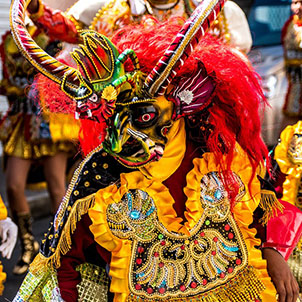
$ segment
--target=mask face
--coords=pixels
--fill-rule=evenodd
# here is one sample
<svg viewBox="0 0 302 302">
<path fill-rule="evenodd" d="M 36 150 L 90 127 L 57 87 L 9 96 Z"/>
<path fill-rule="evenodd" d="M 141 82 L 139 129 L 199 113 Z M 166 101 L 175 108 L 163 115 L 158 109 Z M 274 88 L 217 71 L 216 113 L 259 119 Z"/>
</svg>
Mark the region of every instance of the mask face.
<svg viewBox="0 0 302 302">
<path fill-rule="evenodd" d="M 131 167 L 140 167 L 152 161 L 158 160 L 162 157 L 167 140 L 166 136 L 172 126 L 173 103 L 168 101 L 165 97 L 162 96 L 155 99 L 136 99 L 129 103 L 125 104 L 119 103 L 116 108 L 115 113 L 110 120 L 110 124 L 107 131 L 107 136 L 103 144 L 105 150 L 112 155 L 119 161 L 126 166 Z"/>
</svg>

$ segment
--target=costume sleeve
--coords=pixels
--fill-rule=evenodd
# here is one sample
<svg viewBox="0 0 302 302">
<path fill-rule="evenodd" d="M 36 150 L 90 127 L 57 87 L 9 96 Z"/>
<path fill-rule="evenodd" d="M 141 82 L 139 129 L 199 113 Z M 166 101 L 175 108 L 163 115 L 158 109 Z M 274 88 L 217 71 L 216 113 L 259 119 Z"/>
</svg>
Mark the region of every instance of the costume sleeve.
<svg viewBox="0 0 302 302">
<path fill-rule="evenodd" d="M 59 40 L 70 43 L 78 43 L 78 29 L 81 29 L 79 24 L 72 18 L 67 17 L 64 13 L 58 10 L 54 10 L 40 2 L 38 12 L 29 16 L 38 28 L 43 28 L 47 34 L 50 38 L 55 40 Z"/>
<path fill-rule="evenodd" d="M 250 29 L 245 15 L 241 8 L 237 4 L 232 1 L 227 1 L 224 7 L 224 12 L 227 22 L 230 35 L 231 35 L 230 40 L 231 45 L 237 48 L 243 52 L 248 53 L 252 46 L 252 39 Z"/>
<path fill-rule="evenodd" d="M 89 26 L 98 13 L 102 8 L 103 7 L 108 4 L 110 0 L 79 0 L 69 9 L 68 10 L 68 15 L 72 16 L 73 18 L 82 24 L 86 27 L 90 27 Z"/>
<path fill-rule="evenodd" d="M 0 195 L 0 220 L 2 220 L 6 218 L 7 218 L 7 210 L 5 205 L 4 204 L 3 200 L 2 199 Z"/>
<path fill-rule="evenodd" d="M 62 298 L 67 302 L 72 302 L 77 301 L 78 297 L 77 289 L 77 285 L 81 280 L 79 272 L 76 271 L 76 267 L 80 264 L 87 262 L 92 262 L 89 261 L 91 246 L 95 244 L 95 242 L 92 234 L 89 230 L 89 226 L 92 222 L 87 214 L 82 217 L 82 219 L 77 223 L 77 227 L 75 231 L 72 236 L 72 246 L 67 254 L 61 256 L 61 266 L 58 268 L 57 273 L 59 286 Z M 108 253 L 107 253 L 98 246 L 96 246 L 96 250 L 102 261 L 109 262 L 110 257 Z M 97 259 L 90 259 L 95 262 Z"/>
</svg>

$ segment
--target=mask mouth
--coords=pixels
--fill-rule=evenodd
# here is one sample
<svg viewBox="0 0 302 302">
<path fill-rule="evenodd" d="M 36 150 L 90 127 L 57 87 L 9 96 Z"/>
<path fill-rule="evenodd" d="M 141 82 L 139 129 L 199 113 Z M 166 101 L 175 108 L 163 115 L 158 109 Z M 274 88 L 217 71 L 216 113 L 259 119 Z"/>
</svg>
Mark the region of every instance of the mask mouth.
<svg viewBox="0 0 302 302">
<path fill-rule="evenodd" d="M 86 102 L 78 102 L 77 105 L 75 113 L 75 119 L 92 119 L 92 114 L 91 110 Z"/>
<path fill-rule="evenodd" d="M 106 140 L 103 144 L 104 149 L 113 156 L 120 162 L 124 165 L 130 167 L 139 167 L 153 161 L 157 161 L 161 159 L 163 155 L 165 146 L 162 144 L 156 143 L 143 133 L 132 129 L 128 129 L 129 138 L 127 140 L 123 145 L 121 151 L 117 153 L 112 151 L 108 142 Z"/>
<path fill-rule="evenodd" d="M 151 149 L 149 154 L 146 154 L 142 148 L 135 154 L 133 154 L 130 156 L 123 156 L 119 154 L 117 158 L 118 161 L 125 165 L 129 167 L 140 167 L 154 161 L 158 161 L 162 158 L 164 150 L 164 147 L 160 145 L 156 145 L 155 147 Z"/>
</svg>

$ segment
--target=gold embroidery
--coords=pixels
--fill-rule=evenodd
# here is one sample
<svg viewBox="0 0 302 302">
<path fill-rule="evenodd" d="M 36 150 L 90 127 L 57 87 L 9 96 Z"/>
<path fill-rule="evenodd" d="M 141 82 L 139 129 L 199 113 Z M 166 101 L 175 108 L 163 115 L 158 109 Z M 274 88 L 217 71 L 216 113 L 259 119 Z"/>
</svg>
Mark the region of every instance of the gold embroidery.
<svg viewBox="0 0 302 302">
<path fill-rule="evenodd" d="M 195 296 L 227 283 L 231 279 L 247 269 L 247 251 L 244 241 L 235 221 L 230 212 L 230 204 L 227 193 L 217 172 L 211 172 L 203 176 L 201 182 L 200 201 L 204 211 L 198 222 L 190 231 L 189 235 L 167 230 L 166 226 L 159 221 L 156 206 L 151 196 L 143 190 L 130 190 L 123 196 L 121 201 L 109 205 L 107 209 L 107 220 L 110 230 L 117 238 L 132 240 L 132 251 L 129 274 L 129 287 L 133 296 L 141 297 L 142 301 L 148 297 L 154 301 L 161 298 Z M 238 200 L 245 194 L 244 186 L 238 175 L 234 174 L 234 178 L 239 184 L 239 189 Z"/>
</svg>

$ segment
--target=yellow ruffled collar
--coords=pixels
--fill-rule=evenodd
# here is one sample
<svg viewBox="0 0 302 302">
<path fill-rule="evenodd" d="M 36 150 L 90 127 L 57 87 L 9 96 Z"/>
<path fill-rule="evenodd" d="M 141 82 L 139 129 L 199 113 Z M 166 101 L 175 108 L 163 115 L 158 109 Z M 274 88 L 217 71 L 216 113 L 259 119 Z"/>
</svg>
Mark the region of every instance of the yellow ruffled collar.
<svg viewBox="0 0 302 302">
<path fill-rule="evenodd" d="M 184 192 L 187 197 L 185 215 L 186 221 L 183 225 L 183 219 L 179 217 L 173 207 L 175 202 L 167 187 L 158 179 L 150 179 L 146 177 L 139 171 L 125 174 L 121 174 L 119 189 L 114 185 L 96 192 L 96 204 L 99 196 L 101 202 L 107 205 L 121 200 L 124 194 L 133 189 L 139 189 L 148 193 L 153 199 L 158 212 L 158 219 L 166 228 L 169 231 L 177 232 L 189 235 L 192 229 L 201 218 L 203 210 L 200 200 L 200 182 L 203 176 L 212 171 L 218 171 L 216 160 L 212 153 L 205 153 L 202 158 L 195 158 L 193 161 L 194 167 L 187 175 L 187 185 L 184 189 Z M 249 163 L 248 157 L 238 145 L 231 167 L 231 170 L 237 174 L 245 185 L 249 184 L 253 174 L 252 167 Z M 258 179 L 255 175 L 250 184 L 250 191 L 246 189 L 246 193 L 241 200 L 241 202 L 250 202 L 255 203 L 253 207 L 255 209 L 258 204 L 255 198 L 256 196 L 260 197 L 260 187 Z M 160 170 L 164 170 L 159 161 L 158 165 L 162 168 Z"/>
</svg>

